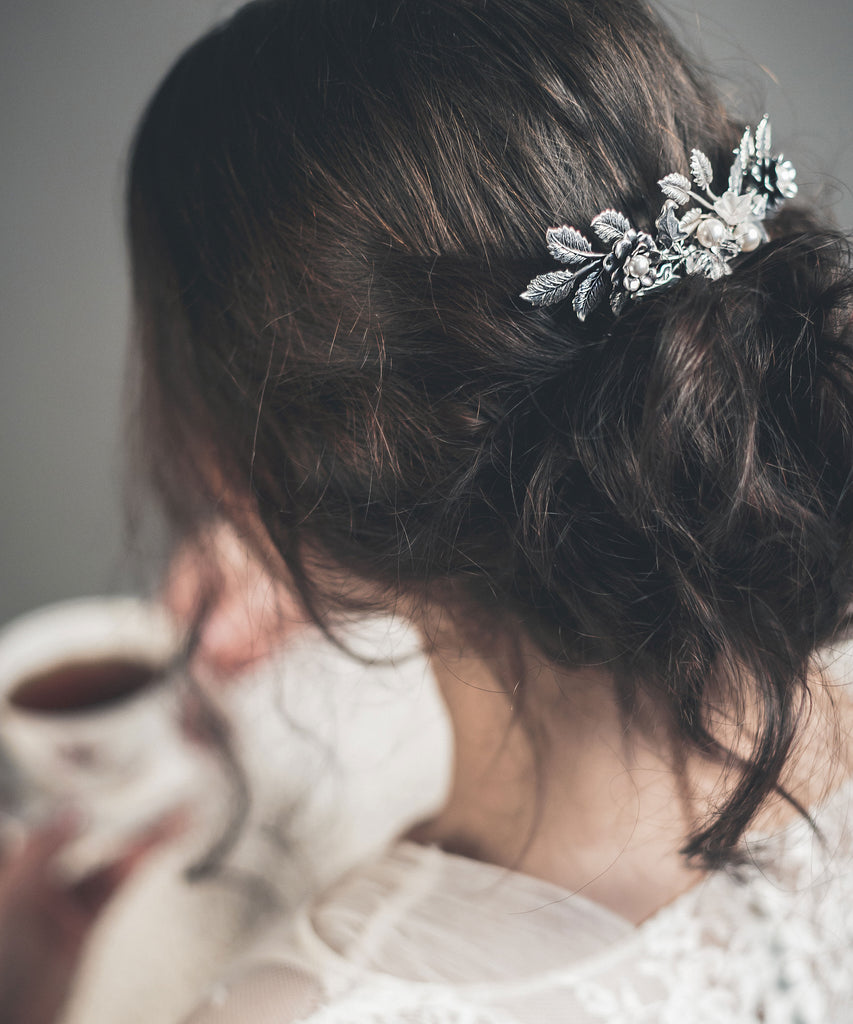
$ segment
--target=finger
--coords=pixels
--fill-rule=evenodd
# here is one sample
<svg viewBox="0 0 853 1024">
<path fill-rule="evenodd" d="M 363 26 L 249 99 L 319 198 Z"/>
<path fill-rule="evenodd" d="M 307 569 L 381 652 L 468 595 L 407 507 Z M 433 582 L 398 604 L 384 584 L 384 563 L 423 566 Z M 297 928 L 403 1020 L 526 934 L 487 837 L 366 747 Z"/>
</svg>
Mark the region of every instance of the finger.
<svg viewBox="0 0 853 1024">
<path fill-rule="evenodd" d="M 96 916 L 117 890 L 141 865 L 153 851 L 186 831 L 189 817 L 186 810 L 180 809 L 161 818 L 137 837 L 116 860 L 76 881 L 69 890 L 79 907 L 92 917 Z"/>
<path fill-rule="evenodd" d="M 46 823 L 30 829 L 13 851 L 6 854 L 2 868 L 4 880 L 19 887 L 35 881 L 41 881 L 49 874 L 53 861 L 61 849 L 80 832 L 82 825 L 82 815 L 73 808 L 63 808 Z"/>
</svg>

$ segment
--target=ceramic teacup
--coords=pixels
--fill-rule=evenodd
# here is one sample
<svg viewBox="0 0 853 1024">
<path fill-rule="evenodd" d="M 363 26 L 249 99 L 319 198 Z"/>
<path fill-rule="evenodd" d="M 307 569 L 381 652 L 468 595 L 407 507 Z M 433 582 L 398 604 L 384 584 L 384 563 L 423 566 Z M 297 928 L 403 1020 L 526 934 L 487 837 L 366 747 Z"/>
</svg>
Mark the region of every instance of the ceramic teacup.
<svg viewBox="0 0 853 1024">
<path fill-rule="evenodd" d="M 135 598 L 84 598 L 45 607 L 13 621 L 0 632 L 0 737 L 5 817 L 35 820 L 60 807 L 71 804 L 85 822 L 85 834 L 78 840 L 75 861 L 96 861 L 114 852 L 135 833 L 187 799 L 198 784 L 200 769 L 199 755 L 184 738 L 179 723 L 176 677 L 179 636 L 172 620 L 160 606 Z"/>
</svg>

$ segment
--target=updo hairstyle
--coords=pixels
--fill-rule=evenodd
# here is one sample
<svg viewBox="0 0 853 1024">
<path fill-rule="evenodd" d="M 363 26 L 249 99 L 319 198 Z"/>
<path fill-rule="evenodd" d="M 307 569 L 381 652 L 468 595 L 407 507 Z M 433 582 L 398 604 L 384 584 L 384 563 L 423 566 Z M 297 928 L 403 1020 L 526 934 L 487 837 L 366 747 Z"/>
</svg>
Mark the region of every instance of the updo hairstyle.
<svg viewBox="0 0 853 1024">
<path fill-rule="evenodd" d="M 551 263 L 543 245 L 545 228 L 565 223 L 583 228 L 605 207 L 621 209 L 638 228 L 650 230 L 661 206 L 660 176 L 688 169 L 693 146 L 706 152 L 723 181 L 743 126 L 730 120 L 711 86 L 645 4 L 630 0 L 257 0 L 203 38 L 179 60 L 151 102 L 135 138 L 129 180 L 129 223 L 142 368 L 142 426 L 153 479 L 180 529 L 220 514 L 263 528 L 309 611 L 328 629 L 337 608 L 440 599 L 473 638 L 523 637 L 559 666 L 608 668 L 629 716 L 639 694 L 652 698 L 678 750 L 728 763 L 737 782 L 709 820 L 699 823 L 684 852 L 713 867 L 731 859 L 744 830 L 779 781 L 807 708 L 813 653 L 846 629 L 851 598 L 853 407 L 851 400 L 851 278 L 848 246 L 805 207 L 792 204 L 768 224 L 772 239 L 717 282 L 689 278 L 670 291 L 579 323 L 570 308 L 532 309 L 518 294 Z M 723 745 L 715 721 L 736 722 L 748 707 L 758 715 L 746 752 Z"/>
</svg>

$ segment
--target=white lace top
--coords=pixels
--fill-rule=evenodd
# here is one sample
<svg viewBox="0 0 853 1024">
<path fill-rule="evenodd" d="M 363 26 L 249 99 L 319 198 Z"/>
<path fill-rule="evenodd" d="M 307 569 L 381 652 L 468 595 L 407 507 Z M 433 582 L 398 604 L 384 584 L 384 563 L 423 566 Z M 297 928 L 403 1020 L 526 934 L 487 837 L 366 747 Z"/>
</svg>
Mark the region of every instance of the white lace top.
<svg viewBox="0 0 853 1024">
<path fill-rule="evenodd" d="M 715 873 L 638 927 L 587 899 L 537 879 L 404 841 L 352 872 L 319 901 L 273 931 L 191 1021 L 215 1024 L 547 1024 L 850 1024 L 853 1020 L 853 832 L 853 782 L 847 781 L 815 815 L 822 839 L 801 819 L 774 836 L 749 842 L 754 862 L 737 876 Z"/>
</svg>

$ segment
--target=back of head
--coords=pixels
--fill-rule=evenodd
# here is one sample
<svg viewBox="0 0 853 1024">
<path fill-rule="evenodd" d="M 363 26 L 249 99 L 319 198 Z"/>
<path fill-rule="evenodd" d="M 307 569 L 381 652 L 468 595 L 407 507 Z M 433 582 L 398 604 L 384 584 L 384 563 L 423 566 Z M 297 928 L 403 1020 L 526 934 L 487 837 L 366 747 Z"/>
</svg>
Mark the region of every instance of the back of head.
<svg viewBox="0 0 853 1024">
<path fill-rule="evenodd" d="M 736 263 L 730 276 L 715 282 L 690 278 L 614 317 L 597 313 L 581 324 L 568 308 L 534 310 L 517 295 L 543 265 L 543 229 L 560 223 L 584 225 L 612 206 L 649 231 L 661 207 L 660 176 L 689 167 L 690 150 L 699 147 L 724 179 L 741 131 L 662 25 L 636 0 L 259 0 L 203 39 L 182 57 L 151 102 L 136 139 L 130 176 L 129 217 L 144 370 L 145 425 L 156 480 L 175 513 L 229 500 L 231 513 L 262 524 L 310 606 L 322 618 L 348 598 L 316 564 L 341 566 L 383 603 L 402 596 L 444 601 L 464 622 L 523 632 L 559 665 L 608 665 L 628 706 L 639 691 L 651 693 L 680 745 L 725 758 L 710 711 L 759 707 L 757 731 L 735 760 L 741 782 L 687 849 L 713 864 L 726 858 L 785 766 L 807 693 L 810 658 L 845 625 L 851 597 L 851 280 L 847 247 L 803 206 L 768 223 L 772 240 Z"/>
</svg>

